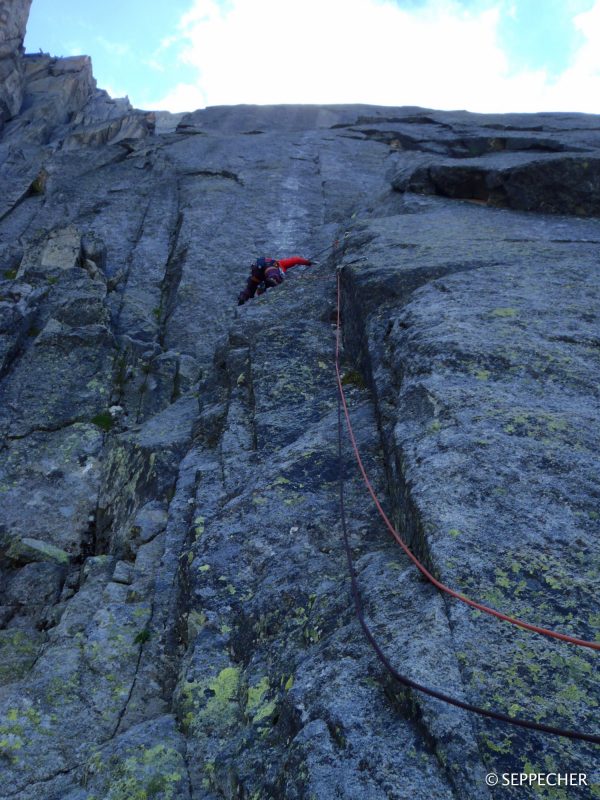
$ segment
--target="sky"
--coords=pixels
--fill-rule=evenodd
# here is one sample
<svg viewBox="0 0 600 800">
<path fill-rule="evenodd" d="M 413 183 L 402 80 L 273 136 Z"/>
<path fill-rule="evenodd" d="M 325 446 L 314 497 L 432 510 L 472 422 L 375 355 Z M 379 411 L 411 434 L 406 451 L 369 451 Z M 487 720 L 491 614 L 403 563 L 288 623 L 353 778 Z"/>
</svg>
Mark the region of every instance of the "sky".
<svg viewBox="0 0 600 800">
<path fill-rule="evenodd" d="M 127 96 L 136 108 L 188 111 L 215 105 L 246 103 L 361 103 L 492 112 L 576 111 L 600 114 L 600 0 L 86 0 L 33 0 L 25 41 L 26 52 L 49 52 L 52 56 L 91 55 L 97 84 L 113 97 Z"/>
</svg>

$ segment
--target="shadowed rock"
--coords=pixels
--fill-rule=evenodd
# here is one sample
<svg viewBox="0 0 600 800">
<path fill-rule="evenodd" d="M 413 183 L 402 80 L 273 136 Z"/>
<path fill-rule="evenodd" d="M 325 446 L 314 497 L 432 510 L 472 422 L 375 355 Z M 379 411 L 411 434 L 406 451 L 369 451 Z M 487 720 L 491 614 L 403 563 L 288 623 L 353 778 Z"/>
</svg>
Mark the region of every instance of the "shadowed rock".
<svg viewBox="0 0 600 800">
<path fill-rule="evenodd" d="M 32 0 L 3 0 L 0 9 L 0 131 L 5 122 L 18 113 L 22 106 L 24 86 L 23 49 L 23 42 L 30 8 Z"/>
</svg>

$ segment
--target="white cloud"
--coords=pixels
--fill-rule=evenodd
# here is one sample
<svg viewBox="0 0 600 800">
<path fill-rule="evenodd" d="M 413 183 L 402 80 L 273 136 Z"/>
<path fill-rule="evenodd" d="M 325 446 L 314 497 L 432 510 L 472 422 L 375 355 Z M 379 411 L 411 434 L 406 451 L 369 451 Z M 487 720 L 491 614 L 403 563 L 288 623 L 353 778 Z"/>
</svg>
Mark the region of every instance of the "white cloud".
<svg viewBox="0 0 600 800">
<path fill-rule="evenodd" d="M 591 113 L 600 113 L 600 0 L 596 0 L 590 11 L 574 16 L 574 25 L 582 35 L 584 40 L 574 57 L 570 66 L 553 81 L 542 86 L 540 92 L 543 110 L 566 110 L 583 111 Z"/>
<path fill-rule="evenodd" d="M 155 58 L 151 57 L 152 58 L 145 59 L 142 63 L 149 67 L 151 69 L 156 72 L 165 73 L 166 69 L 165 65 Z"/>
<path fill-rule="evenodd" d="M 125 44 L 114 41 L 111 41 L 102 36 L 97 36 L 96 40 L 109 55 L 118 57 L 127 55 L 131 52 L 131 48 L 129 44 Z"/>
<path fill-rule="evenodd" d="M 508 58 L 500 47 L 497 33 L 501 4 L 468 12 L 454 0 L 432 0 L 422 9 L 403 10 L 392 0 L 262 0 L 232 0 L 225 4 L 216 0 L 196 0 L 180 22 L 179 59 L 189 70 L 189 81 L 180 84 L 151 107 L 178 111 L 219 104 L 254 103 L 337 103 L 360 102 L 389 105 L 417 105 L 442 109 L 465 108 L 475 111 L 600 110 L 600 0 L 592 10 L 574 19 L 585 40 L 571 67 L 552 84 L 544 70 L 511 73 Z"/>
<path fill-rule="evenodd" d="M 65 51 L 68 56 L 76 56 L 84 54 L 86 52 L 85 48 L 81 46 L 76 42 L 69 42 L 65 47 Z"/>
<path fill-rule="evenodd" d="M 167 110 L 173 112 L 190 111 L 207 106 L 206 96 L 200 87 L 194 84 L 179 83 L 174 87 L 164 96 L 157 100 L 143 103 L 144 110 Z"/>
<path fill-rule="evenodd" d="M 107 92 L 110 97 L 114 99 L 121 98 L 125 98 L 129 99 L 127 92 L 118 86 L 116 87 L 112 85 L 107 85 L 102 87 L 103 90 Z"/>
</svg>

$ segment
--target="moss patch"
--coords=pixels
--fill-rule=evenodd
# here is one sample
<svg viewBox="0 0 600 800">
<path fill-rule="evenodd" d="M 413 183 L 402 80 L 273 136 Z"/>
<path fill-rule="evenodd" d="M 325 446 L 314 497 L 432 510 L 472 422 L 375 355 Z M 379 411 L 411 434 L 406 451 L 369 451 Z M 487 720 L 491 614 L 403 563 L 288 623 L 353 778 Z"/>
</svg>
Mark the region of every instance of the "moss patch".
<svg viewBox="0 0 600 800">
<path fill-rule="evenodd" d="M 357 370 L 350 369 L 343 373 L 341 377 L 341 381 L 342 385 L 349 386 L 354 386 L 361 389 L 366 389 L 366 383 L 362 374 Z"/>
<path fill-rule="evenodd" d="M 91 419 L 91 422 L 102 430 L 106 432 L 110 431 L 113 427 L 115 421 L 109 411 L 103 411 L 98 414 Z"/>
</svg>

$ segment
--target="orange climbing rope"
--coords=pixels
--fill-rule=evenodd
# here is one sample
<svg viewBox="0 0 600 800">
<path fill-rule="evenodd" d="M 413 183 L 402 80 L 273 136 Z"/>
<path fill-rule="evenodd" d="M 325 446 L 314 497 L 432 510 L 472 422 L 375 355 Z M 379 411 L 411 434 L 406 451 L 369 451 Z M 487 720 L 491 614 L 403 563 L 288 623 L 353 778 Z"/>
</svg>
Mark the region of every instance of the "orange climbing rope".
<svg viewBox="0 0 600 800">
<path fill-rule="evenodd" d="M 585 647 L 596 651 L 600 650 L 600 642 L 592 642 L 535 625 L 508 615 L 475 601 L 444 584 L 435 578 L 411 551 L 391 522 L 383 509 L 370 481 L 360 455 L 351 422 L 341 377 L 340 364 L 340 350 L 341 316 L 340 308 L 341 292 L 340 271 L 337 275 L 337 314 L 336 333 L 335 366 L 339 393 L 346 421 L 349 436 L 359 468 L 367 488 L 388 530 L 412 562 L 420 571 L 437 589 L 477 610 L 524 629 L 581 647 Z"/>
</svg>

